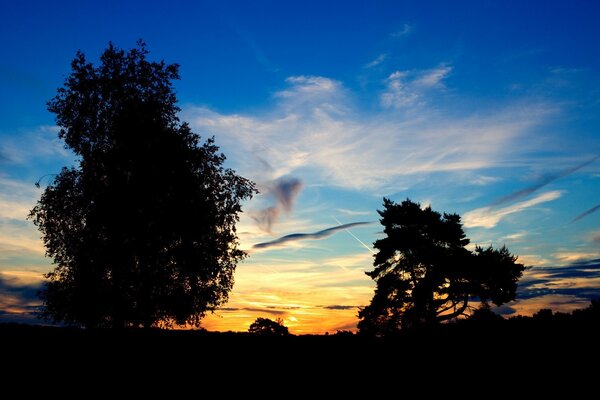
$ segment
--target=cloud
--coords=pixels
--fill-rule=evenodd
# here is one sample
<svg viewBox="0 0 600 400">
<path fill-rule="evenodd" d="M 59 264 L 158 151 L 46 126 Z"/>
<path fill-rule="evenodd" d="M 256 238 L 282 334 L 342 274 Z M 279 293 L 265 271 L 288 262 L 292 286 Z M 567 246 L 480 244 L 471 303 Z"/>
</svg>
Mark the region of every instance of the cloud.
<svg viewBox="0 0 600 400">
<path fill-rule="evenodd" d="M 547 202 L 552 201 L 558 198 L 562 195 L 562 191 L 550 191 L 541 194 L 531 199 L 502 208 L 496 208 L 489 206 L 476 209 L 468 212 L 464 214 L 463 219 L 464 226 L 468 228 L 481 227 L 489 229 L 494 227 L 505 217 L 515 213 L 521 212 L 531 207 Z"/>
<path fill-rule="evenodd" d="M 585 261 L 591 259 L 598 256 L 599 254 L 598 252 L 576 251 L 561 251 L 552 254 L 559 262 L 563 263 L 568 262 L 573 263 Z"/>
<path fill-rule="evenodd" d="M 389 75 L 385 92 L 381 94 L 380 100 L 382 107 L 398 109 L 417 106 L 426 104 L 425 95 L 431 90 L 444 88 L 443 81 L 452 71 L 452 66 L 441 65 L 440 67 L 422 71 L 397 71 Z"/>
<path fill-rule="evenodd" d="M 43 263 L 44 248 L 39 233 L 34 225 L 30 222 L 26 220 L 30 210 L 35 204 L 40 191 L 36 189 L 33 184 L 27 184 L 7 178 L 0 174 L 0 260 L 4 263 L 3 267 L 11 266 L 9 259 L 16 259 L 18 255 L 25 257 L 33 258 Z"/>
<path fill-rule="evenodd" d="M 387 87 L 385 92 L 381 95 L 380 100 L 382 106 L 388 108 L 394 107 L 395 108 L 401 108 L 415 105 L 419 100 L 421 96 L 412 89 L 409 84 L 405 83 L 407 75 L 406 72 L 396 71 L 387 78 Z"/>
<path fill-rule="evenodd" d="M 410 24 L 406 23 L 404 23 L 401 28 L 397 31 L 393 32 L 390 36 L 394 38 L 398 38 L 406 36 L 410 34 L 414 30 L 414 26 Z"/>
<path fill-rule="evenodd" d="M 356 309 L 331 309 L 322 307 L 329 305 L 367 305 L 372 297 L 375 283 L 363 272 L 372 268 L 373 256 L 356 245 L 352 246 L 352 239 L 348 237 L 348 253 L 340 255 L 327 251 L 319 253 L 319 257 L 306 256 L 307 252 L 290 257 L 281 251 L 266 251 L 255 254 L 245 260 L 236 271 L 236 288 L 231 293 L 227 308 L 248 308 L 263 309 L 265 317 L 270 315 L 265 310 L 280 310 L 289 312 L 283 317 L 293 333 L 320 333 L 335 331 L 337 326 L 347 324 L 356 325 Z M 203 321 L 203 326 L 208 329 L 221 330 L 244 330 L 262 313 L 243 310 L 223 311 L 219 310 L 216 315 L 208 315 Z M 290 253 L 286 246 L 285 253 Z"/>
<path fill-rule="evenodd" d="M 472 185 L 481 186 L 483 186 L 491 184 L 499 181 L 502 178 L 483 175 L 478 175 L 469 180 Z"/>
<path fill-rule="evenodd" d="M 436 68 L 420 72 L 414 80 L 413 85 L 422 87 L 426 88 L 443 87 L 442 81 L 450 74 L 453 68 L 450 66 L 443 65 Z"/>
<path fill-rule="evenodd" d="M 26 284 L 22 284 L 19 280 L 5 274 L 0 273 L 0 322 L 24 322 L 33 323 L 37 322 L 37 316 L 41 303 L 37 294 L 42 285 L 33 283 Z"/>
<path fill-rule="evenodd" d="M 5 162 L 20 165 L 26 165 L 34 162 L 59 160 L 68 163 L 72 163 L 74 159 L 73 154 L 64 147 L 64 142 L 58 138 L 59 127 L 55 126 L 41 125 L 29 131 L 21 132 L 17 134 L 5 137 L 0 137 L 0 154 L 2 154 Z"/>
<path fill-rule="evenodd" d="M 587 216 L 591 215 L 592 214 L 600 209 L 600 204 L 597 205 L 585 211 L 574 218 L 572 222 L 575 222 L 580 220 Z"/>
<path fill-rule="evenodd" d="M 531 316 L 541 309 L 551 309 L 554 311 L 567 312 L 571 312 L 577 309 L 582 309 L 590 305 L 589 304 L 590 300 L 576 296 L 560 294 L 542 294 L 537 296 L 520 299 L 518 297 L 515 302 L 511 302 L 509 307 L 512 311 L 512 314 L 516 314 L 526 316 Z M 510 312 L 505 312 L 505 314 L 510 314 Z"/>
<path fill-rule="evenodd" d="M 271 314 L 276 316 L 280 316 L 288 314 L 290 309 L 286 310 L 275 309 L 270 307 L 259 308 L 255 307 L 223 307 L 218 309 L 221 311 L 235 312 L 244 311 L 248 311 L 254 313 L 264 313 Z"/>
<path fill-rule="evenodd" d="M 299 94 L 320 96 L 319 95 L 335 94 L 340 87 L 340 83 L 338 81 L 328 78 L 317 76 L 307 76 L 304 75 L 300 76 L 292 76 L 287 78 L 286 82 L 292 85 L 290 89 L 281 91 L 276 93 L 276 97 L 293 97 Z"/>
<path fill-rule="evenodd" d="M 352 210 L 341 208 L 337 208 L 336 211 L 342 214 L 349 216 L 362 216 L 371 215 L 375 213 L 371 211 L 364 211 Z"/>
<path fill-rule="evenodd" d="M 264 249 L 275 246 L 283 245 L 283 244 L 300 240 L 312 239 L 313 240 L 323 239 L 328 237 L 340 230 L 348 229 L 357 226 L 372 224 L 374 222 L 354 222 L 333 227 L 322 230 L 317 232 L 311 233 L 296 233 L 287 235 L 279 238 L 272 241 L 255 244 L 253 247 L 255 249 Z"/>
<path fill-rule="evenodd" d="M 514 201 L 527 196 L 535 192 L 556 180 L 563 178 L 574 173 L 575 172 L 597 160 L 600 156 L 597 156 L 574 167 L 566 169 L 557 173 L 549 174 L 535 184 L 502 197 L 490 205 L 497 206 L 505 203 Z M 578 220 L 578 216 L 574 221 Z"/>
<path fill-rule="evenodd" d="M 364 68 L 369 69 L 377 66 L 383 63 L 388 57 L 389 56 L 385 53 L 383 53 L 376 57 L 375 59 L 364 65 Z"/>
<path fill-rule="evenodd" d="M 279 180 L 273 181 L 266 185 L 262 185 L 261 189 L 262 194 L 272 198 L 275 202 L 274 204 L 257 212 L 253 213 L 252 217 L 265 232 L 270 232 L 273 225 L 279 218 L 282 212 L 289 214 L 292 210 L 294 202 L 301 190 L 302 186 L 302 182 L 296 178 L 280 178 Z"/>
<path fill-rule="evenodd" d="M 515 308 L 511 307 L 507 305 L 503 305 L 498 307 L 496 306 L 495 305 L 492 309 L 493 312 L 502 316 L 509 315 L 514 315 L 516 312 Z"/>
<path fill-rule="evenodd" d="M 324 309 L 335 310 L 348 310 L 357 309 L 358 307 L 359 306 L 343 305 L 326 305 L 328 306 L 323 306 Z"/>
<path fill-rule="evenodd" d="M 368 190 L 378 196 L 413 186 L 419 176 L 434 173 L 461 173 L 499 166 L 509 166 L 523 159 L 535 146 L 535 138 L 529 136 L 530 129 L 542 123 L 547 115 L 557 110 L 544 104 L 518 104 L 485 112 L 480 110 L 470 115 L 450 110 L 413 109 L 410 114 L 401 113 L 392 107 L 373 113 L 356 106 L 356 97 L 339 82 L 324 77 L 299 76 L 286 79 L 288 87 L 274 94 L 274 106 L 262 113 L 252 115 L 219 113 L 205 107 L 187 107 L 180 116 L 199 132 L 214 135 L 235 169 L 255 182 L 265 180 L 258 159 L 267 160 L 272 169 L 271 177 L 298 176 L 312 185 L 321 184 L 356 190 Z M 445 74 L 430 72 L 415 72 L 413 79 L 418 80 L 420 101 L 425 101 L 434 96 L 435 89 L 426 89 L 425 85 L 432 85 Z"/>
<path fill-rule="evenodd" d="M 534 298 L 549 295 L 553 295 L 574 296 L 588 301 L 592 299 L 600 296 L 600 259 L 596 258 L 592 259 L 575 259 L 571 263 L 564 266 L 535 267 L 526 271 L 522 280 L 519 285 L 517 298 L 522 299 Z"/>
</svg>

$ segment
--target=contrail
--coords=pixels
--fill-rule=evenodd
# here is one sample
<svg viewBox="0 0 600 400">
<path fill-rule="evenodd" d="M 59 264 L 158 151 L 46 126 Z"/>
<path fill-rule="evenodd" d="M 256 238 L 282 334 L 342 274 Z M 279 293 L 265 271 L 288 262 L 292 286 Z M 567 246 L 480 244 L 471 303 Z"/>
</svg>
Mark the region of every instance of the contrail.
<svg viewBox="0 0 600 400">
<path fill-rule="evenodd" d="M 254 245 L 252 249 L 263 249 L 289 242 L 301 240 L 311 239 L 315 240 L 327 238 L 339 230 L 346 229 L 350 227 L 358 226 L 363 225 L 371 224 L 374 222 L 355 222 L 346 224 L 325 229 L 317 232 L 311 233 L 298 233 L 290 234 L 268 242 L 259 243 Z"/>
<path fill-rule="evenodd" d="M 377 254 L 372 249 L 357 237 L 348 229 L 346 228 L 344 228 L 344 230 L 360 243 L 360 244 L 373 254 Z M 341 222 L 335 217 L 333 217 L 336 222 L 341 226 L 342 226 Z"/>
<path fill-rule="evenodd" d="M 578 215 L 576 218 L 574 218 L 572 222 L 574 222 L 578 221 L 587 216 L 599 210 L 600 208 L 600 204 L 599 204 L 595 206 Z"/>
<path fill-rule="evenodd" d="M 495 207 L 505 203 L 514 201 L 518 199 L 529 195 L 554 181 L 565 177 L 572 174 L 597 160 L 600 156 L 597 156 L 578 165 L 553 174 L 548 175 L 535 184 L 504 196 L 489 205 Z"/>
</svg>

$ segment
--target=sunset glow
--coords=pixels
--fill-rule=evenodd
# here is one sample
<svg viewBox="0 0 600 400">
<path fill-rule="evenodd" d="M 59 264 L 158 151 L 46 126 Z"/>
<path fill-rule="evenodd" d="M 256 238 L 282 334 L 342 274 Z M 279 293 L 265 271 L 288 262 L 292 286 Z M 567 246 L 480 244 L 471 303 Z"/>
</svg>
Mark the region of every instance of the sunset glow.
<svg viewBox="0 0 600 400">
<path fill-rule="evenodd" d="M 109 41 L 128 50 L 139 37 L 146 41 L 152 59 L 180 64 L 181 81 L 176 82 L 181 118 L 204 138 L 214 136 L 230 167 L 255 182 L 261 193 L 245 204 L 237 230 L 241 246 L 249 256 L 238 265 L 229 302 L 202 321 L 205 329 L 222 331 L 245 331 L 257 317 L 281 318 L 294 335 L 356 330 L 358 309 L 370 302 L 375 284 L 365 273 L 373 269 L 373 242 L 382 236 L 378 213 L 384 196 L 398 202 L 408 198 L 441 212 L 459 213 L 472 246 L 506 246 L 528 267 L 520 283 L 516 300 L 494 310 L 503 315 L 531 315 L 542 307 L 565 311 L 581 308 L 600 295 L 600 27 L 600 4 L 593 2 L 541 1 L 515 2 L 427 2 L 422 4 L 392 1 L 287 2 L 199 1 L 168 7 L 158 2 L 8 2 L 0 7 L 0 42 L 4 48 L 0 61 L 0 289 L 0 322 L 40 322 L 35 318 L 40 302 L 36 294 L 53 261 L 45 257 L 40 235 L 27 216 L 53 175 L 76 161 L 57 136 L 58 128 L 45 105 L 61 85 L 79 48 L 94 62 Z"/>
</svg>

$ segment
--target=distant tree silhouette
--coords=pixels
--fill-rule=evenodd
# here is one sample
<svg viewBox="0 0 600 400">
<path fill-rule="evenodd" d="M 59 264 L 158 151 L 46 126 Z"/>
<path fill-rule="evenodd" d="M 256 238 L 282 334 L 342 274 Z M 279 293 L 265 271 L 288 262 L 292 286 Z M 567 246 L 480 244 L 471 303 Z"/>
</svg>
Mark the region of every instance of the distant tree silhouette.
<svg viewBox="0 0 600 400">
<path fill-rule="evenodd" d="M 359 330 L 363 333 L 380 335 L 395 332 L 402 328 L 435 324 L 441 321 L 452 319 L 468 313 L 471 301 L 476 299 L 485 304 L 489 301 L 499 305 L 514 299 L 518 281 L 525 267 L 504 247 L 498 249 L 477 247 L 474 253 L 465 248 L 469 242 L 463 231 L 459 214 L 440 214 L 429 207 L 423 208 L 417 203 L 407 200 L 399 204 L 384 198 L 384 209 L 379 212 L 386 237 L 375 242 L 374 247 L 379 250 L 374 259 L 375 270 L 366 273 L 376 281 L 377 286 L 371 303 L 359 312 Z"/>
<path fill-rule="evenodd" d="M 41 293 L 44 304 L 44 316 L 55 321 L 90 327 L 131 327 L 182 324 L 198 325 L 205 313 L 225 302 L 232 287 L 235 265 L 246 255 L 239 248 L 235 226 L 241 207 L 240 202 L 251 197 L 255 191 L 253 183 L 222 166 L 225 159 L 212 139 L 204 141 L 177 117 L 178 108 L 172 81 L 179 78 L 177 65 L 148 61 L 145 44 L 140 41 L 138 47 L 126 52 L 110 44 L 100 57 L 100 66 L 94 67 L 80 51 L 72 63 L 72 72 L 47 106 L 61 128 L 59 136 L 78 157 L 78 166 L 63 169 L 46 188 L 29 216 L 41 231 L 48 256 L 54 257 L 55 269 L 46 276 L 48 281 Z"/>
<path fill-rule="evenodd" d="M 504 320 L 502 316 L 493 312 L 490 307 L 489 303 L 482 303 L 479 307 L 474 310 L 469 316 L 469 322 L 477 322 L 481 323 L 490 322 L 495 322 Z"/>
<path fill-rule="evenodd" d="M 288 328 L 283 325 L 283 320 L 280 318 L 278 318 L 274 321 L 268 318 L 263 318 L 259 317 L 252 323 L 248 329 L 249 333 L 268 336 L 285 336 L 290 334 Z"/>
<path fill-rule="evenodd" d="M 541 309 L 539 310 L 533 314 L 533 318 L 540 321 L 545 320 L 547 321 L 552 320 L 553 316 L 554 318 L 553 312 L 551 309 Z"/>
</svg>

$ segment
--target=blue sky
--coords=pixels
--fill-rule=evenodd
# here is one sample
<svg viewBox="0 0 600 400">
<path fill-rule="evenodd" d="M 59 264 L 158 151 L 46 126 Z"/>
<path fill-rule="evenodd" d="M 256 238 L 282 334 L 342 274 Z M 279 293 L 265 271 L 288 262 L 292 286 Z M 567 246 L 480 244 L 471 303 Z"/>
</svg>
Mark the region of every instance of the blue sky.
<svg viewBox="0 0 600 400">
<path fill-rule="evenodd" d="M 44 256 L 38 232 L 24 217 L 41 193 L 32 183 L 74 160 L 57 139 L 53 116 L 44 107 L 69 72 L 70 62 L 79 48 L 94 62 L 110 40 L 122 48 L 132 48 L 139 37 L 146 40 L 152 57 L 181 64 L 181 80 L 176 85 L 184 120 L 205 137 L 214 135 L 233 168 L 258 183 L 261 194 L 247 204 L 239 227 L 240 239 L 251 256 L 237 268 L 235 286 L 228 306 L 206 320 L 207 328 L 243 330 L 258 316 L 282 317 L 293 332 L 322 332 L 355 327 L 356 306 L 366 305 L 374 286 L 363 272 L 371 269 L 371 244 L 380 235 L 376 212 L 385 196 L 400 201 L 408 197 L 441 211 L 461 213 L 468 236 L 477 244 L 505 245 L 531 268 L 525 275 L 519 300 L 502 308 L 503 313 L 528 313 L 543 306 L 566 310 L 584 305 L 590 297 L 600 295 L 600 212 L 583 213 L 600 204 L 600 75 L 600 6 L 591 1 L 416 2 L 384 1 L 352 2 L 204 1 L 190 2 L 65 1 L 57 3 L 35 1 L 0 5 L 0 168 L 0 319 L 17 319 L 38 305 L 29 290 L 52 265 Z M 320 232 L 340 224 L 372 222 L 261 248 L 252 247 L 291 234 Z"/>
</svg>

